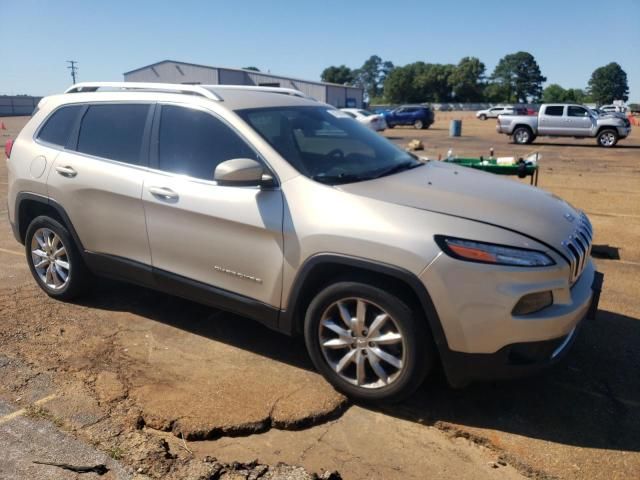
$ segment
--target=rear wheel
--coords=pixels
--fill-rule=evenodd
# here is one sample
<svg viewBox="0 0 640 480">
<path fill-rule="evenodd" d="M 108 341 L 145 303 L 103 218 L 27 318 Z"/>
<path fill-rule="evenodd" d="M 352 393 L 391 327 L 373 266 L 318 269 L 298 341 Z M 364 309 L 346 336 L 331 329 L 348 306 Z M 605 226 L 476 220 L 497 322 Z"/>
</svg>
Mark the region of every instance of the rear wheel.
<svg viewBox="0 0 640 480">
<path fill-rule="evenodd" d="M 424 128 L 424 124 L 423 121 L 418 119 L 419 120 L 415 120 L 413 124 L 414 128 L 418 129 L 422 129 Z"/>
<path fill-rule="evenodd" d="M 517 127 L 512 133 L 514 143 L 519 144 L 530 144 L 533 140 L 533 135 L 530 129 L 526 127 Z"/>
<path fill-rule="evenodd" d="M 315 366 L 336 389 L 355 399 L 365 401 L 398 401 L 409 395 L 420 385 L 432 366 L 434 350 L 423 319 L 415 314 L 404 301 L 382 289 L 362 283 L 345 281 L 334 284 L 321 291 L 310 304 L 305 317 L 305 341 L 311 358 Z"/>
<path fill-rule="evenodd" d="M 598 135 L 597 140 L 599 146 L 606 147 L 611 147 L 615 146 L 618 140 L 618 136 L 617 132 L 613 129 L 606 129 L 601 131 Z"/>
<path fill-rule="evenodd" d="M 49 296 L 63 300 L 69 300 L 77 296 L 85 291 L 89 282 L 90 274 L 85 265 L 80 254 L 67 229 L 59 222 L 49 217 L 39 216 L 32 221 L 27 230 L 25 238 L 25 247 L 27 259 L 31 273 L 38 284 Z"/>
</svg>

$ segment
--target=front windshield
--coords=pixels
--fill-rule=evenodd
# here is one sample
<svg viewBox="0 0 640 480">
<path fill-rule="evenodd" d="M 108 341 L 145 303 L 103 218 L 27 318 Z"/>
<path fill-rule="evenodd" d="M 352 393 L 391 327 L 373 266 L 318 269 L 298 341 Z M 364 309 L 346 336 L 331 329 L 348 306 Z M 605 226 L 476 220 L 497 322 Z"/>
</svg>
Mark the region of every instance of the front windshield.
<svg viewBox="0 0 640 480">
<path fill-rule="evenodd" d="M 383 137 L 357 122 L 344 112 L 325 106 L 311 107 L 275 107 L 240 110 L 236 112 L 295 168 L 304 175 L 317 181 L 333 185 L 368 180 L 423 165 L 415 156 L 404 151 Z"/>
<path fill-rule="evenodd" d="M 373 113 L 366 110 L 358 110 L 359 113 L 364 116 L 369 116 L 374 115 Z"/>
</svg>

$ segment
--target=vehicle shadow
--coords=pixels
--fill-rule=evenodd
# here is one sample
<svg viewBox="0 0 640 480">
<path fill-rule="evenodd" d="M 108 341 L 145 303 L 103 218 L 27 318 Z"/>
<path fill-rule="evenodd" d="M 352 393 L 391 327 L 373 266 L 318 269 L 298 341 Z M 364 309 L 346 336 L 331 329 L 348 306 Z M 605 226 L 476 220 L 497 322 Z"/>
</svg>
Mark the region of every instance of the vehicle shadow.
<svg viewBox="0 0 640 480">
<path fill-rule="evenodd" d="M 479 383 L 459 390 L 449 388 L 440 370 L 434 372 L 420 389 L 402 404 L 378 407 L 368 405 L 364 407 L 389 415 L 421 424 L 432 425 L 445 422 L 463 427 L 476 427 L 506 432 L 580 447 L 640 451 L 640 349 L 640 320 L 608 311 L 598 311 L 598 320 L 585 323 L 571 353 L 566 361 L 535 377 L 511 381 Z M 300 368 L 314 370 L 301 338 L 289 338 L 251 320 L 147 289 L 110 281 L 100 281 L 99 288 L 79 303 L 88 307 L 111 311 L 126 311 L 219 342 L 250 351 L 259 355 Z"/>
<path fill-rule="evenodd" d="M 537 140 L 536 141 L 528 145 L 532 147 L 539 146 L 571 147 L 602 149 L 604 147 L 601 147 L 594 142 L 592 143 L 587 143 L 586 141 L 582 143 L 567 143 L 545 142 Z M 634 144 L 630 144 L 624 143 L 624 139 L 619 143 L 612 149 L 640 149 L 640 145 Z"/>
<path fill-rule="evenodd" d="M 476 384 L 460 390 L 450 389 L 441 374 L 433 381 L 425 383 L 416 394 L 403 403 L 378 409 L 384 413 L 415 422 L 433 425 L 439 422 L 447 422 L 455 425 L 495 430 L 580 447 L 640 451 L 640 351 L 636 348 L 640 341 L 640 320 L 608 311 L 599 311 L 597 321 L 586 321 L 572 350 L 564 362 L 536 376 L 517 380 Z"/>
</svg>

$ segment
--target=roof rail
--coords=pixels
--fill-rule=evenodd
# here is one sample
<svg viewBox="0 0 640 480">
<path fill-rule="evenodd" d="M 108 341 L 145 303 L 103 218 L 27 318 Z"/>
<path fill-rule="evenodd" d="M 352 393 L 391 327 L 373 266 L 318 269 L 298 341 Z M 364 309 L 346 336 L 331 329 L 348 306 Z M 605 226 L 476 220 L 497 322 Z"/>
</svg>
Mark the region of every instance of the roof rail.
<svg viewBox="0 0 640 480">
<path fill-rule="evenodd" d="M 285 94 L 299 97 L 316 101 L 316 99 L 298 90 L 292 88 L 278 87 L 243 85 L 228 85 L 201 85 L 205 88 L 215 90 L 235 90 L 258 91 L 276 93 Z"/>
<path fill-rule="evenodd" d="M 96 92 L 101 89 L 109 91 L 146 91 L 172 93 L 182 93 L 202 96 L 217 101 L 222 101 L 221 97 L 210 90 L 198 85 L 191 85 L 144 82 L 82 82 L 73 85 L 67 89 L 64 93 Z"/>
</svg>

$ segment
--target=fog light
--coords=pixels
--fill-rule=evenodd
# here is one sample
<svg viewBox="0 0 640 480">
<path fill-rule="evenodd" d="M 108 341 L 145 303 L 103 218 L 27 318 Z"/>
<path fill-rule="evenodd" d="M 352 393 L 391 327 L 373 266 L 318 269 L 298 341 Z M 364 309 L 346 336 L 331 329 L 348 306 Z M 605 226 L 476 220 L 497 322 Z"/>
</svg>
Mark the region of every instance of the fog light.
<svg viewBox="0 0 640 480">
<path fill-rule="evenodd" d="M 512 314 L 517 316 L 521 315 L 525 315 L 537 312 L 553 304 L 553 298 L 551 290 L 524 295 L 518 302 L 512 310 Z"/>
</svg>

